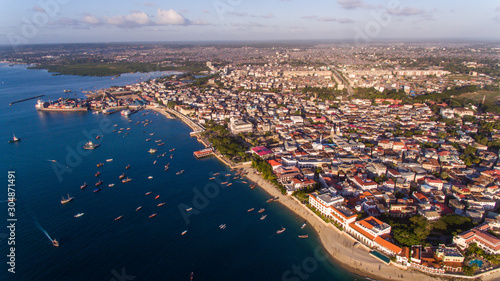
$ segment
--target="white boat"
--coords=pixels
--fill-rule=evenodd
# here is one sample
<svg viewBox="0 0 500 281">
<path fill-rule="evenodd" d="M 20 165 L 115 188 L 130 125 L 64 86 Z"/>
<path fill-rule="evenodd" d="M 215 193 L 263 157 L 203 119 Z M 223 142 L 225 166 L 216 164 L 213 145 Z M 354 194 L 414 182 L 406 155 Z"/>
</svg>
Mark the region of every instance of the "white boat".
<svg viewBox="0 0 500 281">
<path fill-rule="evenodd" d="M 112 187 L 116 184 L 113 183 L 111 184 L 109 184 L 108 187 Z"/>
<path fill-rule="evenodd" d="M 306 222 L 303 222 L 305 223 L 301 226 L 301 230 L 302 229 L 306 227 Z"/>
<path fill-rule="evenodd" d="M 148 176 L 148 179 L 153 179 L 153 176 Z"/>
<path fill-rule="evenodd" d="M 79 213 L 73 216 L 76 218 L 80 217 L 84 215 L 84 213 Z"/>
<path fill-rule="evenodd" d="M 106 162 L 110 162 L 114 160 L 112 159 L 107 159 Z"/>
<path fill-rule="evenodd" d="M 148 152 L 152 154 L 156 153 L 157 151 L 157 149 L 155 149 L 151 148 Z"/>
<path fill-rule="evenodd" d="M 140 211 L 138 210 L 142 209 L 142 206 L 140 206 L 136 208 L 136 211 Z"/>
<path fill-rule="evenodd" d="M 225 229 L 226 228 L 226 224 L 222 224 L 218 227 L 221 229 Z"/>
<path fill-rule="evenodd" d="M 181 235 L 185 235 L 187 232 L 187 230 L 186 230 L 182 232 Z"/>
<path fill-rule="evenodd" d="M 267 216 L 268 215 L 263 215 L 260 219 L 260 220 L 264 220 Z"/>
<path fill-rule="evenodd" d="M 74 198 L 75 197 L 70 197 L 68 193 L 68 198 L 66 198 L 62 197 L 61 202 L 61 204 L 64 204 L 69 202 L 73 200 Z"/>
<path fill-rule="evenodd" d="M 187 209 L 186 208 L 186 212 L 188 212 L 192 210 L 194 208 L 191 207 Z"/>
<path fill-rule="evenodd" d="M 287 229 L 283 227 L 275 233 L 280 234 L 282 233 Z"/>
</svg>

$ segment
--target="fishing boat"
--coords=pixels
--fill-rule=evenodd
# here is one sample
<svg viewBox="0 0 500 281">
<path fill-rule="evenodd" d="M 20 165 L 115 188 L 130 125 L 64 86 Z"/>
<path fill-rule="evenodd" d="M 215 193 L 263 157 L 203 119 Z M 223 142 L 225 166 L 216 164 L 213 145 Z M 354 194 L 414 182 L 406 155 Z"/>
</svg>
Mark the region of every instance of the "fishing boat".
<svg viewBox="0 0 500 281">
<path fill-rule="evenodd" d="M 178 172 L 177 171 L 176 175 L 179 175 L 184 173 L 184 170 L 182 170 Z"/>
<path fill-rule="evenodd" d="M 161 195 L 157 195 L 155 198 L 156 201 L 160 196 Z"/>
<path fill-rule="evenodd" d="M 130 167 L 130 165 L 128 165 L 127 164 L 126 169 L 129 169 Z"/>
<path fill-rule="evenodd" d="M 98 188 L 93 191 L 95 193 L 96 193 L 102 190 L 101 188 Z"/>
<path fill-rule="evenodd" d="M 106 162 L 110 162 L 114 160 L 112 159 L 106 159 Z"/>
<path fill-rule="evenodd" d="M 164 145 L 164 143 L 159 143 L 156 145 L 160 146 Z"/>
<path fill-rule="evenodd" d="M 149 195 L 153 193 L 151 191 L 146 193 L 145 194 L 145 195 Z"/>
<path fill-rule="evenodd" d="M 308 234 L 304 235 L 298 235 L 299 238 L 308 238 Z"/>
<path fill-rule="evenodd" d="M 112 187 L 116 184 L 112 183 L 108 185 L 108 187 Z"/>
<path fill-rule="evenodd" d="M 124 178 L 126 175 L 125 173 L 121 173 L 123 174 L 119 176 L 119 178 L 120 180 Z"/>
<path fill-rule="evenodd" d="M 142 206 L 140 206 L 136 208 L 136 211 L 140 211 L 138 210 L 142 209 Z"/>
<path fill-rule="evenodd" d="M 283 227 L 275 233 L 280 234 L 282 233 L 287 229 Z"/>
<path fill-rule="evenodd" d="M 262 208 L 258 211 L 258 213 L 262 213 L 266 210 L 263 208 Z"/>
<path fill-rule="evenodd" d="M 187 209 L 186 208 L 186 212 L 188 212 L 192 210 L 194 208 L 191 207 Z"/>
<path fill-rule="evenodd" d="M 13 134 L 13 137 L 10 141 L 9 139 L 9 143 L 12 143 L 19 142 L 22 140 L 18 138 Z"/>
<path fill-rule="evenodd" d="M 226 224 L 222 224 L 218 227 L 221 229 L 225 229 L 226 228 Z"/>
<path fill-rule="evenodd" d="M 174 158 L 173 157 L 173 155 L 170 155 L 170 159 Z"/>
<path fill-rule="evenodd" d="M 148 138 L 147 140 L 146 138 L 146 141 L 150 141 L 151 139 L 152 138 Z"/>
<path fill-rule="evenodd" d="M 64 198 L 64 195 L 61 200 L 61 204 L 64 204 L 69 202 L 73 200 L 74 198 L 75 197 L 70 197 L 68 193 L 68 198 Z"/>
<path fill-rule="evenodd" d="M 161 207 L 161 206 L 165 205 L 165 202 L 163 202 L 158 204 L 157 203 L 157 207 Z"/>
<path fill-rule="evenodd" d="M 94 175 L 97 177 L 102 173 L 99 171 Z"/>
<path fill-rule="evenodd" d="M 58 247 L 59 247 L 59 242 L 55 239 L 53 240 L 52 241 L 53 246 Z"/>
<path fill-rule="evenodd" d="M 209 180 L 214 180 L 215 178 L 216 177 L 213 177 L 209 178 Z"/>
<path fill-rule="evenodd" d="M 131 181 L 133 179 L 131 179 L 127 177 L 127 178 L 122 180 L 122 183 L 126 183 Z"/>
<path fill-rule="evenodd" d="M 225 174 L 225 176 L 229 176 L 228 177 L 232 175 L 230 174 Z"/>
<path fill-rule="evenodd" d="M 97 186 L 98 186 L 102 184 L 103 182 L 104 181 L 100 180 L 94 185 Z"/>
<path fill-rule="evenodd" d="M 84 184 L 80 186 L 81 191 L 82 190 L 87 187 L 87 185 L 85 181 Z"/>
<path fill-rule="evenodd" d="M 305 221 L 301 227 L 301 229 L 305 228 L 306 227 L 306 223 Z"/>
<path fill-rule="evenodd" d="M 265 202 L 270 203 L 274 201 L 274 198 L 271 198 L 269 199 Z"/>
<path fill-rule="evenodd" d="M 229 182 L 223 182 L 220 184 L 224 185 L 228 183 Z"/>
<path fill-rule="evenodd" d="M 115 221 L 119 220 L 124 216 L 121 216 L 117 217 L 114 219 Z"/>
<path fill-rule="evenodd" d="M 264 220 L 267 216 L 268 215 L 263 215 L 260 219 L 260 220 Z"/>
<path fill-rule="evenodd" d="M 254 208 L 251 208 L 246 211 L 249 212 L 250 212 L 254 210 Z"/>
<path fill-rule="evenodd" d="M 187 232 L 187 230 L 184 230 L 181 234 L 181 236 L 186 234 Z"/>
<path fill-rule="evenodd" d="M 73 216 L 76 218 L 80 217 L 84 215 L 84 213 L 79 213 Z"/>
<path fill-rule="evenodd" d="M 249 188 L 254 189 L 256 186 L 256 184 L 253 184 L 249 186 L 251 187 Z"/>
<path fill-rule="evenodd" d="M 241 181 L 242 183 L 247 184 L 247 182 L 245 181 Z"/>
<path fill-rule="evenodd" d="M 219 175 L 219 173 L 214 173 L 213 176 L 215 176 Z"/>
<path fill-rule="evenodd" d="M 157 213 L 155 213 L 151 215 L 150 214 L 149 218 L 153 218 L 153 217 L 157 216 Z"/>
<path fill-rule="evenodd" d="M 190 277 L 190 281 L 193 281 L 194 277 L 194 272 L 191 272 Z"/>
<path fill-rule="evenodd" d="M 97 167 L 100 167 L 104 165 L 103 163 L 99 163 L 98 165 L 97 163 Z"/>
<path fill-rule="evenodd" d="M 157 151 L 157 149 L 155 149 L 151 148 L 148 152 L 152 154 L 156 153 Z"/>
<path fill-rule="evenodd" d="M 153 179 L 153 176 L 148 176 L 148 179 Z"/>
<path fill-rule="evenodd" d="M 99 144 L 95 144 L 90 141 L 88 141 L 83 147 L 83 148 L 88 150 L 92 150 L 100 146 Z"/>
<path fill-rule="evenodd" d="M 234 183 L 228 183 L 227 186 L 230 186 Z"/>
</svg>

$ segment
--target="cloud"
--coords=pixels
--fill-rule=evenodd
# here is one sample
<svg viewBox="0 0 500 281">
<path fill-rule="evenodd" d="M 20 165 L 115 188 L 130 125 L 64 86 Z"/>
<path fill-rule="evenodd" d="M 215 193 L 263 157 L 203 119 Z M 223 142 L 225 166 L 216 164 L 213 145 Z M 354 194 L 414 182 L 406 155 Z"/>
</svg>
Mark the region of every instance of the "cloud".
<svg viewBox="0 0 500 281">
<path fill-rule="evenodd" d="M 140 26 L 149 25 L 151 22 L 150 18 L 146 13 L 137 11 L 132 13 L 128 15 L 122 15 L 107 17 L 108 16 L 103 17 L 106 19 L 107 24 L 112 25 L 123 27 L 135 27 Z"/>
<path fill-rule="evenodd" d="M 211 12 L 209 10 L 205 9 L 203 9 L 202 12 L 206 14 L 211 14 Z"/>
<path fill-rule="evenodd" d="M 44 13 L 46 11 L 44 9 L 39 6 L 35 6 L 34 5 L 33 10 L 36 11 Z"/>
<path fill-rule="evenodd" d="M 159 8 L 157 12 L 158 16 L 157 14 L 158 19 L 155 24 L 164 25 L 185 25 L 189 24 L 189 20 L 188 20 L 183 16 L 179 13 L 175 11 L 172 9 L 167 10 L 161 9 Z"/>
<path fill-rule="evenodd" d="M 494 17 L 493 20 L 500 23 L 500 16 L 498 15 Z"/>
<path fill-rule="evenodd" d="M 89 14 L 88 14 L 83 17 L 82 16 L 81 22 L 86 24 L 95 25 L 100 24 L 102 23 L 100 19 L 99 20 L 96 16 Z"/>
<path fill-rule="evenodd" d="M 300 18 L 304 19 L 311 20 L 318 18 L 318 16 L 314 15 L 311 15 L 307 16 L 303 16 Z"/>
<path fill-rule="evenodd" d="M 355 21 L 351 19 L 346 18 L 343 18 L 339 19 L 336 21 L 342 24 L 347 24 L 354 23 Z"/>
<path fill-rule="evenodd" d="M 336 21 L 336 19 L 332 17 L 323 17 L 316 19 L 319 21 L 327 22 L 331 22 Z"/>
<path fill-rule="evenodd" d="M 500 11 L 500 6 L 497 6 L 495 9 L 495 11 Z"/>
<path fill-rule="evenodd" d="M 266 15 L 252 15 L 245 12 L 239 12 L 229 11 L 225 13 L 228 15 L 240 17 L 244 17 L 259 18 L 268 19 L 276 17 L 273 15 L 275 14 L 270 13 Z"/>
<path fill-rule="evenodd" d="M 261 17 L 265 19 L 268 19 L 276 17 L 273 15 L 275 14 L 270 13 L 266 15 L 262 15 Z"/>
<path fill-rule="evenodd" d="M 353 10 L 359 8 L 373 8 L 373 6 L 366 4 L 361 0 L 337 0 L 337 3 L 344 9 Z"/>
<path fill-rule="evenodd" d="M 423 10 L 418 8 L 412 7 L 405 7 L 402 9 L 388 9 L 387 12 L 392 15 L 401 16 L 407 16 L 422 15 L 426 12 Z"/>
</svg>

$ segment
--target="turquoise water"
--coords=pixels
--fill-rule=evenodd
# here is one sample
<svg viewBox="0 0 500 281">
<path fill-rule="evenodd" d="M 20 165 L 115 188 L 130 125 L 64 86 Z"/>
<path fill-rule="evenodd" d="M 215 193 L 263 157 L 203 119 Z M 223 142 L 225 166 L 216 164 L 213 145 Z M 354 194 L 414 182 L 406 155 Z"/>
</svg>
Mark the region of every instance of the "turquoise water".
<svg viewBox="0 0 500 281">
<path fill-rule="evenodd" d="M 475 264 L 476 265 L 480 268 L 483 266 L 483 262 L 481 260 L 475 259 L 476 260 L 472 260 L 469 262 L 469 266 L 471 266 Z"/>
<path fill-rule="evenodd" d="M 190 128 L 177 120 L 170 120 L 152 113 L 145 115 L 138 113 L 128 118 L 115 114 L 106 116 L 87 113 L 61 113 L 37 112 L 34 108 L 35 100 L 19 103 L 9 107 L 8 102 L 45 93 L 54 99 L 64 95 L 62 89 L 72 89 L 78 96 L 82 96 L 76 89 L 90 90 L 135 82 L 146 74 L 124 75 L 113 80 L 108 77 L 53 76 L 42 70 L 28 70 L 21 66 L 0 65 L 0 151 L 3 157 L 0 170 L 6 180 L 9 169 L 15 171 L 16 177 L 16 274 L 7 273 L 6 256 L 8 252 L 5 226 L 0 231 L 0 251 L 3 265 L 0 280 L 189 280 L 189 272 L 194 272 L 196 280 L 363 280 L 323 258 L 324 254 L 316 235 L 311 229 L 299 230 L 304 220 L 296 217 L 279 204 L 265 202 L 269 196 L 259 188 L 252 190 L 245 184 L 224 176 L 229 170 L 214 158 L 195 159 L 191 153 L 204 147 L 189 136 Z M 93 151 L 82 151 L 81 145 L 96 134 L 104 135 L 99 141 L 101 146 Z M 0 219 L 6 224 L 7 196 L 6 183 L 0 198 L 2 209 Z M 95 174 L 99 169 L 102 191 L 94 194 Z M 123 184 L 117 177 L 124 171 L 133 181 Z M 63 206 L 60 199 L 67 194 L 76 198 Z M 8 144 L 13 132 L 21 139 L 20 143 Z M 261 220 L 256 210 L 266 208 L 267 219 Z M 53 247 L 47 235 L 58 240 L 61 247 Z M 234 184 L 226 189 L 218 183 L 230 180 Z M 207 179 L 216 172 L 221 174 L 215 182 Z M 309 239 L 298 239 L 296 235 L 309 233 Z M 153 156 L 147 152 L 152 147 L 159 149 Z M 275 231 L 286 226 L 286 231 L 278 236 Z M 154 141 L 161 139 L 166 145 L 158 147 Z M 89 185 L 85 190 L 79 190 L 84 181 Z M 139 121 L 152 120 L 147 127 Z M 174 175 L 178 170 L 186 170 L 182 175 Z M 227 224 L 226 229 L 220 230 L 219 224 Z M 73 216 L 82 212 L 86 214 L 79 218 Z M 171 166 L 167 172 L 164 167 L 168 162 Z M 194 209 L 188 213 L 184 212 L 189 206 Z M 121 134 L 112 130 L 124 128 Z M 104 167 L 95 167 L 100 162 L 104 162 Z M 148 218 L 152 213 L 157 213 L 156 218 Z M 124 170 L 127 164 L 131 165 L 130 170 Z M 165 152 L 166 157 L 156 157 Z M 124 273 L 129 279 L 121 279 Z M 119 221 L 113 219 L 123 215 Z"/>
</svg>

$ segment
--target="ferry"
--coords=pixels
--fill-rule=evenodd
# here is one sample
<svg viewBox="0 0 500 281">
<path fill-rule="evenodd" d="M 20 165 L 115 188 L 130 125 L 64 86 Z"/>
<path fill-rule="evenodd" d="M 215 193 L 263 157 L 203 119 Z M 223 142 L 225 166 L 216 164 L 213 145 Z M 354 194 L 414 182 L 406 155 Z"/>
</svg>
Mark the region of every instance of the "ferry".
<svg viewBox="0 0 500 281">
<path fill-rule="evenodd" d="M 249 212 L 250 212 L 254 210 L 254 208 L 251 208 L 246 211 Z"/>
<path fill-rule="evenodd" d="M 100 167 L 104 165 L 103 163 L 99 163 L 98 165 L 97 163 L 97 167 Z"/>
<path fill-rule="evenodd" d="M 262 213 L 266 210 L 263 208 L 262 208 L 258 211 L 258 213 Z"/>
<path fill-rule="evenodd" d="M 99 144 L 95 144 L 90 141 L 88 141 L 83 147 L 83 148 L 88 150 L 92 150 L 100 146 Z"/>
<path fill-rule="evenodd" d="M 287 229 L 283 227 L 275 233 L 280 234 L 282 233 Z"/>
<path fill-rule="evenodd" d="M 161 206 L 165 205 L 165 202 L 161 202 L 163 203 L 159 203 L 157 206 L 157 207 L 161 207 Z"/>
<path fill-rule="evenodd" d="M 187 230 L 186 230 L 182 232 L 181 235 L 181 236 L 186 234 L 187 232 Z"/>
<path fill-rule="evenodd" d="M 263 215 L 260 219 L 260 220 L 264 220 L 267 216 L 268 215 Z"/>
<path fill-rule="evenodd" d="M 133 179 L 127 178 L 125 179 L 124 180 L 123 178 L 122 183 L 126 183 L 131 181 Z"/>
<path fill-rule="evenodd" d="M 192 210 L 194 208 L 191 207 L 187 209 L 186 208 L 186 212 L 188 212 Z"/>
<path fill-rule="evenodd" d="M 58 247 L 59 247 L 59 242 L 55 239 L 53 240 L 52 241 L 53 246 Z"/>
<path fill-rule="evenodd" d="M 112 159 L 107 159 L 106 162 L 110 162 L 114 160 Z"/>
<path fill-rule="evenodd" d="M 81 186 L 80 187 L 81 191 L 82 190 L 87 187 L 87 185 L 85 181 L 84 184 Z"/>
<path fill-rule="evenodd" d="M 79 213 L 73 216 L 76 218 L 80 217 L 84 215 L 84 213 Z"/>
<path fill-rule="evenodd" d="M 73 200 L 74 198 L 75 197 L 70 197 L 68 193 L 68 198 L 66 198 L 62 197 L 61 202 L 61 204 L 64 204 L 69 202 Z"/>
<path fill-rule="evenodd" d="M 304 235 L 298 235 L 299 238 L 308 238 L 308 234 Z"/>
<path fill-rule="evenodd" d="M 123 174 L 119 176 L 119 178 L 120 180 L 124 178 L 126 176 L 125 173 L 121 173 Z"/>
<path fill-rule="evenodd" d="M 136 211 L 140 211 L 138 210 L 142 209 L 142 206 L 140 206 L 136 208 Z"/>
<path fill-rule="evenodd" d="M 150 192 L 145 193 L 146 196 L 152 194 L 151 190 Z"/>
<path fill-rule="evenodd" d="M 94 175 L 97 177 L 102 173 L 99 171 Z"/>
<path fill-rule="evenodd" d="M 108 185 L 108 187 L 112 187 L 116 184 L 112 183 Z"/>
<path fill-rule="evenodd" d="M 9 139 L 9 143 L 12 143 L 19 142 L 22 140 L 18 138 L 13 134 L 13 137 L 10 141 Z"/>
<path fill-rule="evenodd" d="M 97 186 L 98 186 L 102 184 L 103 182 L 104 181 L 100 180 L 94 185 Z"/>
<path fill-rule="evenodd" d="M 157 195 L 155 198 L 156 201 L 160 196 L 161 195 Z"/>
<path fill-rule="evenodd" d="M 153 217 L 157 216 L 157 213 L 155 213 L 151 215 L 150 214 L 149 218 L 153 218 Z"/>
<path fill-rule="evenodd" d="M 124 216 L 121 216 L 117 217 L 114 219 L 115 221 L 119 220 Z"/>
<path fill-rule="evenodd" d="M 130 165 L 128 165 L 127 164 L 126 169 L 129 169 L 130 167 Z"/>
<path fill-rule="evenodd" d="M 98 188 L 96 189 L 92 192 L 96 193 L 102 190 L 100 189 L 102 188 Z"/>
</svg>

